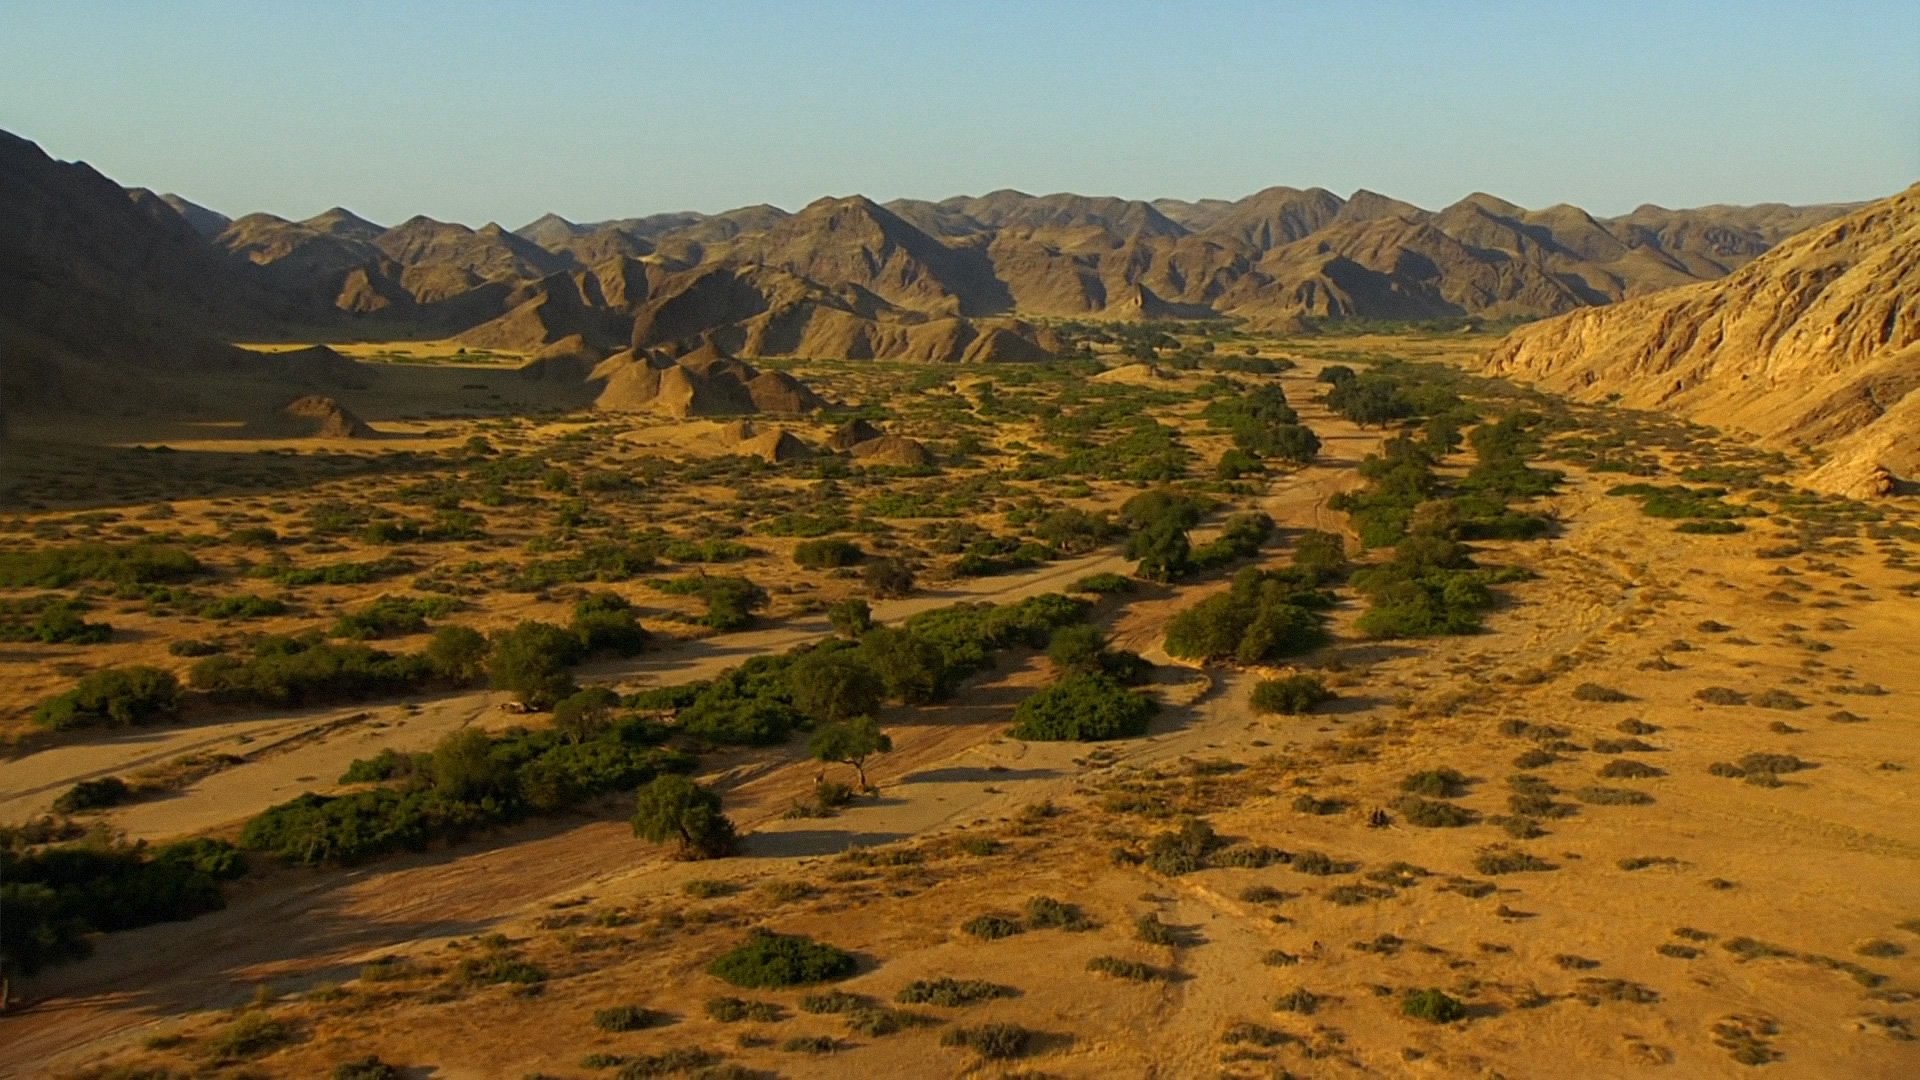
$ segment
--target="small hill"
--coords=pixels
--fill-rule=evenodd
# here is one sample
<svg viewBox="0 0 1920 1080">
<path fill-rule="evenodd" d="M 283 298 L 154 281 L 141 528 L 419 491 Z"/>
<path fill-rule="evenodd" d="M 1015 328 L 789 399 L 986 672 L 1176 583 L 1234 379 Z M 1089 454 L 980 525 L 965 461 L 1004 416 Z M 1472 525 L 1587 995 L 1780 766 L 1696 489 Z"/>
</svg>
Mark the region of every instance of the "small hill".
<svg viewBox="0 0 1920 1080">
<path fill-rule="evenodd" d="M 639 355 L 630 350 L 612 355 L 593 370 L 588 379 L 602 384 L 594 406 L 607 411 L 648 412 L 677 418 L 738 415 L 803 415 L 823 407 L 826 403 L 806 385 L 782 372 L 761 372 L 743 361 L 722 355 L 711 347 L 674 359 Z"/>
<path fill-rule="evenodd" d="M 934 455 L 921 443 L 911 438 L 894 435 L 886 435 L 855 444 L 850 451 L 854 459 L 861 464 L 871 466 L 890 466 L 914 468 L 928 467 L 935 463 Z"/>
<path fill-rule="evenodd" d="M 249 425 L 248 434 L 261 438 L 299 438 L 364 439 L 377 437 L 377 433 L 356 415 L 331 397 L 320 395 L 303 395 L 283 405 L 266 418 Z"/>
<path fill-rule="evenodd" d="M 782 428 L 762 428 L 749 421 L 739 421 L 722 429 L 721 437 L 732 453 L 759 458 L 773 464 L 802 460 L 812 456 L 812 450 L 796 436 Z"/>
<path fill-rule="evenodd" d="M 1504 339 L 1485 360 L 1486 369 L 1590 401 L 1617 396 L 1627 406 L 1667 409 L 1704 423 L 1746 429 L 1777 445 L 1805 444 L 1828 459 L 1813 479 L 1828 489 L 1869 493 L 1920 473 L 1920 240 L 1920 184 L 1783 242 L 1722 280 L 1676 289 L 1523 327 Z"/>
<path fill-rule="evenodd" d="M 828 448 L 838 452 L 850 451 L 857 444 L 880 438 L 885 432 L 862 417 L 848 421 L 835 430 L 828 440 Z"/>
</svg>

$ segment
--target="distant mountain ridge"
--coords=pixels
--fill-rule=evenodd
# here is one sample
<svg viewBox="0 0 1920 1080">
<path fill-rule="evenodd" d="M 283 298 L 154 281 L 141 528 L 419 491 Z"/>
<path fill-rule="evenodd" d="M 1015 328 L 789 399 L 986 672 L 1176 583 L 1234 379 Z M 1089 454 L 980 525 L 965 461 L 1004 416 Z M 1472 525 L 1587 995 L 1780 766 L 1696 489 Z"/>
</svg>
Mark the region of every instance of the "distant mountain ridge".
<svg viewBox="0 0 1920 1080">
<path fill-rule="evenodd" d="M 1345 198 L 1321 188 L 1272 187 L 1235 201 L 1134 200 L 1063 193 L 1038 197 L 1008 188 L 978 196 L 876 203 L 861 196 L 823 198 L 794 213 L 761 204 L 712 215 L 684 212 L 582 224 L 550 213 L 509 232 L 492 223 L 477 229 L 420 217 L 386 230 L 338 210 L 299 223 L 257 213 L 235 220 L 214 238 L 219 246 L 250 261 L 323 320 L 340 315 L 416 323 L 425 331 L 465 334 L 525 303 L 526 288 L 557 274 L 628 283 L 623 289 L 586 289 L 587 303 L 623 318 L 639 314 L 648 284 L 701 267 L 782 269 L 830 293 L 854 287 L 886 301 L 888 310 L 865 317 L 1242 318 L 1256 325 L 1291 325 L 1301 318 L 1539 317 L 1723 276 L 1793 233 L 1846 211 L 1847 206 L 1659 208 L 1602 220 L 1567 204 L 1533 211 L 1479 192 L 1435 212 L 1364 190 Z M 547 323 L 519 319 L 527 338 L 501 330 L 481 334 L 504 347 L 541 348 Z M 736 322 L 761 313 L 743 308 Z"/>
<path fill-rule="evenodd" d="M 299 222 L 260 212 L 233 218 L 176 196 L 120 188 L 85 165 L 56 162 L 29 141 L 0 132 L 0 187 L 10 211 L 0 223 L 0 272 L 12 280 L 0 325 L 20 358 L 6 373 L 16 401 L 55 395 L 59 380 L 23 376 L 41 357 L 88 360 L 234 357 L 225 340 L 310 341 L 334 337 L 453 338 L 478 347 L 534 353 L 557 346 L 601 357 L 626 349 L 726 349 L 742 356 L 842 356 L 960 361 L 1021 360 L 1046 355 L 1059 344 L 1035 319 L 1239 318 L 1255 326 L 1296 325 L 1301 318 L 1535 317 L 1572 311 L 1725 276 L 1795 232 L 1843 213 L 1845 206 L 1646 208 L 1603 220 L 1568 205 L 1532 211 L 1480 194 L 1434 212 L 1365 190 L 1343 197 L 1320 188 L 1271 187 L 1238 200 L 1138 200 L 1065 193 L 1037 196 L 1009 189 L 936 201 L 825 197 L 795 212 L 760 204 L 716 214 L 672 213 L 579 224 L 550 213 L 515 230 L 415 218 L 384 226 L 338 206 Z"/>
</svg>

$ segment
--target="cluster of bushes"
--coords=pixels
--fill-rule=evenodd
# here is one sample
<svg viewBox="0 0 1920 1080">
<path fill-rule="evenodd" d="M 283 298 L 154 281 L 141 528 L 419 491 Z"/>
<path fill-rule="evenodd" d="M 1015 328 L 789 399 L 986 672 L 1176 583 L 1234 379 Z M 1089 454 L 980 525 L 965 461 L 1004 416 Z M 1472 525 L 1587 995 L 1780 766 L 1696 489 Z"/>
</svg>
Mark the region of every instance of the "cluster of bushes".
<svg viewBox="0 0 1920 1080">
<path fill-rule="evenodd" d="M 1360 464 L 1359 473 L 1369 482 L 1363 490 L 1337 493 L 1328 503 L 1331 508 L 1347 513 L 1364 547 L 1390 547 L 1406 535 L 1415 508 L 1432 498 L 1439 484 L 1432 470 L 1436 459 L 1432 451 L 1421 443 L 1402 435 L 1386 441 L 1381 453 L 1368 455 Z"/>
<path fill-rule="evenodd" d="M 396 695 L 419 689 L 435 677 L 433 666 L 424 655 L 390 653 L 367 645 L 328 642 L 315 632 L 296 636 L 276 635 L 257 639 L 247 659 L 229 655 L 208 656 L 189 669 L 189 685 L 221 703 L 273 707 L 296 707 Z"/>
<path fill-rule="evenodd" d="M 1474 633 L 1479 627 L 1483 613 L 1495 603 L 1487 573 L 1475 569 L 1465 547 L 1443 534 L 1419 532 L 1397 544 L 1392 561 L 1355 572 L 1352 584 L 1371 601 L 1369 609 L 1354 623 L 1360 631 L 1376 639 Z"/>
<path fill-rule="evenodd" d="M 995 653 L 1015 645 L 1044 646 L 1055 630 L 1085 618 L 1086 603 L 1055 594 L 1046 594 L 1009 605 L 965 604 L 919 613 L 900 627 L 872 627 L 853 641 L 839 640 L 803 647 L 785 655 L 755 657 L 710 681 L 651 691 L 634 697 L 635 707 L 673 711 L 680 730 L 712 743 L 762 745 L 783 742 L 793 731 L 813 724 L 836 723 L 871 714 L 883 700 L 922 704 L 947 695 L 967 677 L 990 664 Z"/>
<path fill-rule="evenodd" d="M 1312 650 L 1327 641 L 1324 611 L 1332 605 L 1332 596 L 1320 587 L 1320 575 L 1296 565 L 1281 571 L 1264 571 L 1250 566 L 1237 574 L 1229 591 L 1211 596 L 1177 614 L 1169 623 L 1164 646 L 1171 656 L 1206 661 L 1229 659 L 1249 665 Z"/>
<path fill-rule="evenodd" d="M 520 702 L 534 708 L 550 708 L 577 691 L 571 668 L 594 655 L 632 656 L 644 650 L 650 638 L 629 601 L 613 592 L 596 592 L 577 599 L 570 628 L 528 619 L 483 641 L 467 630 L 459 640 L 461 666 L 476 666 L 483 661 L 491 686 L 514 693 Z M 427 656 L 432 659 L 436 651 L 430 645 Z"/>
<path fill-rule="evenodd" d="M 176 717 L 184 695 L 176 677 L 166 670 L 145 666 L 100 669 L 83 677 L 74 687 L 39 704 L 32 715 L 36 723 L 56 731 L 88 727 L 126 727 L 164 722 Z"/>
<path fill-rule="evenodd" d="M 1640 501 L 1642 512 L 1648 516 L 1669 519 L 1684 519 L 1679 531 L 1706 532 L 1738 532 L 1744 530 L 1737 519 L 1766 516 L 1764 511 L 1756 507 L 1725 502 L 1726 489 L 1721 487 L 1689 488 L 1683 485 L 1661 486 L 1642 482 L 1616 486 L 1608 491 L 1609 495 L 1633 497 Z"/>
<path fill-rule="evenodd" d="M 1046 545 L 1031 541 L 1024 542 L 1012 537 L 987 536 L 972 541 L 951 565 L 950 570 L 958 577 L 980 577 L 1011 572 L 1039 565 L 1050 560 L 1055 552 Z"/>
<path fill-rule="evenodd" d="M 93 543 L 0 552 L 0 588 L 60 588 L 80 582 L 101 582 L 119 585 L 132 585 L 181 581 L 201 574 L 206 569 L 194 555 L 181 548 L 149 542 L 120 545 Z"/>
<path fill-rule="evenodd" d="M 30 605 L 10 605 L 10 609 L 0 613 L 0 642 L 22 642 L 46 644 L 98 644 L 111 639 L 112 628 L 109 624 L 87 622 L 82 615 L 83 607 L 72 601 L 50 598 L 46 602 Z"/>
<path fill-rule="evenodd" d="M 1320 450 L 1320 440 L 1310 429 L 1299 423 L 1298 415 L 1289 405 L 1283 390 L 1278 385 L 1268 384 L 1241 395 L 1216 399 L 1207 406 L 1202 415 L 1215 427 L 1230 432 L 1235 448 L 1252 459 L 1274 458 L 1297 464 L 1311 463 Z"/>
<path fill-rule="evenodd" d="M 460 607 L 460 601 L 450 597 L 407 597 L 382 595 L 361 608 L 343 615 L 337 619 L 331 631 L 331 636 L 363 641 L 402 636 L 424 632 L 428 627 L 430 619 L 438 618 Z"/>
<path fill-rule="evenodd" d="M 586 582 L 612 583 L 630 580 L 659 569 L 659 551 L 655 543 L 629 540 L 589 542 L 577 555 L 553 559 L 533 560 L 522 565 L 505 584 L 509 590 L 524 592 L 538 592 L 559 584 Z"/>
<path fill-rule="evenodd" d="M 220 883 L 244 872 L 245 866 L 231 845 L 201 838 L 151 850 L 138 846 L 75 844 L 30 849 L 0 848 L 0 908 L 6 912 L 0 923 L 0 966 L 8 972 L 32 973 L 48 965 L 85 956 L 90 949 L 86 935 L 190 918 L 223 907 Z"/>
<path fill-rule="evenodd" d="M 1197 549 L 1192 546 L 1188 533 L 1199 521 L 1206 507 L 1191 496 L 1165 489 L 1154 489 L 1132 498 L 1122 508 L 1122 518 L 1131 529 L 1125 549 L 1126 557 L 1138 560 L 1140 576 L 1159 581 L 1173 581 L 1195 573 L 1217 569 L 1235 561 L 1255 555 L 1273 532 L 1273 522 L 1266 514 L 1257 511 L 1235 514 L 1226 520 L 1218 537 Z"/>
<path fill-rule="evenodd" d="M 1071 507 L 1052 509 L 1031 522 L 1027 529 L 1033 536 L 1050 547 L 1056 555 L 1068 556 L 1088 553 L 1111 542 L 1124 530 L 1103 512 L 1097 513 Z M 1010 523 L 1019 524 L 1014 514 L 1009 514 Z"/>
<path fill-rule="evenodd" d="M 1013 738 L 1036 741 L 1094 741 L 1143 735 L 1158 706 L 1153 698 L 1131 690 L 1107 674 L 1092 672 L 1074 672 L 1024 700 L 1014 713 Z"/>
<path fill-rule="evenodd" d="M 1365 490 L 1337 495 L 1331 505 L 1349 513 L 1364 545 L 1395 547 L 1391 561 L 1354 573 L 1353 583 L 1372 603 L 1355 625 L 1366 635 L 1385 638 L 1467 633 L 1478 629 L 1484 612 L 1495 602 L 1489 585 L 1508 579 L 1502 574 L 1476 569 L 1460 538 L 1526 538 L 1544 535 L 1552 526 L 1545 517 L 1510 511 L 1507 501 L 1545 494 L 1559 481 L 1558 473 L 1529 468 L 1525 458 L 1535 447 L 1529 432 L 1538 418 L 1518 414 L 1476 427 L 1470 437 L 1479 458 L 1454 499 L 1437 498 L 1434 444 L 1446 446 L 1457 413 L 1443 410 L 1433 416 L 1446 422 L 1430 432 L 1427 444 L 1402 436 L 1389 440 L 1381 454 L 1367 457 L 1360 469 L 1369 482 Z"/>
<path fill-rule="evenodd" d="M 847 540 L 838 538 L 824 538 L 815 540 L 804 541 L 796 546 L 793 557 L 797 566 L 807 569 L 833 569 L 858 564 L 866 555 L 859 546 Z"/>
<path fill-rule="evenodd" d="M 1276 679 L 1263 680 L 1254 687 L 1251 696 L 1252 707 L 1258 712 L 1294 715 L 1309 712 L 1318 705 L 1334 698 L 1335 694 L 1318 675 L 1296 674 Z"/>
<path fill-rule="evenodd" d="M 307 567 L 296 566 L 283 555 L 255 568 L 252 575 L 289 587 L 321 585 L 341 585 L 364 584 L 410 572 L 415 568 L 411 561 L 396 556 L 360 562 L 343 562 Z"/>
<path fill-rule="evenodd" d="M 330 797 L 309 793 L 266 810 L 245 824 L 241 846 L 306 865 L 354 863 L 396 850 L 419 850 L 436 841 L 450 841 L 536 813 L 553 813 L 606 793 L 632 789 L 664 773 L 688 771 L 693 763 L 689 756 L 660 748 L 658 728 L 629 716 L 584 739 L 558 729 L 535 731 L 516 728 L 495 737 L 472 727 L 449 735 L 424 759 L 395 755 L 353 764 L 345 775 L 350 778 L 393 777 L 392 785 Z"/>
<path fill-rule="evenodd" d="M 1126 558 L 1138 560 L 1138 575 L 1151 580 L 1170 581 L 1187 574 L 1192 567 L 1192 552 L 1188 532 L 1200 519 L 1204 511 L 1202 504 L 1188 496 L 1162 487 L 1133 496 L 1121 509 L 1122 519 L 1130 530 L 1125 549 Z"/>
<path fill-rule="evenodd" d="M 699 574 L 653 583 L 657 589 L 670 595 L 685 595 L 698 597 L 706 603 L 707 611 L 701 621 L 706 626 L 721 632 L 743 629 L 752 623 L 753 613 L 764 608 L 770 600 L 766 590 L 746 577 Z"/>
</svg>

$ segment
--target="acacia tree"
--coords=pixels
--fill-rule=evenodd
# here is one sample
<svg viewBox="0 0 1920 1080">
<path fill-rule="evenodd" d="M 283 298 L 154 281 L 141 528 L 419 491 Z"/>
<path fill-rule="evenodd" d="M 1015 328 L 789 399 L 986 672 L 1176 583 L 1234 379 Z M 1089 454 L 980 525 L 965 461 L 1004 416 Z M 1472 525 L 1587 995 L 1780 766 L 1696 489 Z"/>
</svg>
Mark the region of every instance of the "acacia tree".
<svg viewBox="0 0 1920 1080">
<path fill-rule="evenodd" d="M 584 648 L 578 636 L 560 627 L 540 622 L 523 621 L 512 629 L 494 634 L 487 665 L 493 687 L 514 692 L 522 703 L 534 708 L 547 708 L 576 691 L 570 668 L 583 658 Z"/>
<path fill-rule="evenodd" d="M 879 729 L 877 722 L 870 716 L 860 716 L 848 720 L 823 726 L 809 739 L 809 750 L 818 761 L 849 764 L 856 770 L 859 787 L 863 790 L 871 790 L 864 769 L 865 762 L 871 755 L 892 751 L 891 737 Z"/>
<path fill-rule="evenodd" d="M 553 708 L 553 726 L 571 743 L 577 745 L 599 734 L 606 726 L 613 710 L 619 703 L 619 695 L 606 686 L 594 686 L 579 691 L 558 702 Z"/>
<path fill-rule="evenodd" d="M 847 647 L 816 647 L 799 656 L 790 667 L 787 679 L 794 707 L 808 717 L 828 723 L 836 723 L 861 715 L 871 714 L 878 706 L 886 690 L 881 680 L 856 649 Z"/>
<path fill-rule="evenodd" d="M 639 791 L 632 823 L 635 834 L 655 843 L 676 842 L 679 856 L 690 859 L 716 858 L 731 854 L 737 846 L 737 835 L 734 824 L 721 811 L 721 800 L 718 794 L 679 774 L 668 774 L 656 778 Z"/>
</svg>

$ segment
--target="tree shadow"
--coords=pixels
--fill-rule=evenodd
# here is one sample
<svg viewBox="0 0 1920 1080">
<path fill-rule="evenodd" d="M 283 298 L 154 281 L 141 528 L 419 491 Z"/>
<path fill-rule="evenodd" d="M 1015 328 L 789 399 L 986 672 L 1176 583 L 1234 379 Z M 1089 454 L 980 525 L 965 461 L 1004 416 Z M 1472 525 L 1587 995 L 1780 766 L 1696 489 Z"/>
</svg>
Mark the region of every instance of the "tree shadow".
<svg viewBox="0 0 1920 1080">
<path fill-rule="evenodd" d="M 861 832 L 849 830 L 780 830 L 768 828 L 741 837 L 740 855 L 753 858 L 792 858 L 839 854 L 855 847 L 872 847 L 908 839 L 913 834 L 897 832 Z"/>
<path fill-rule="evenodd" d="M 1059 770 L 1046 768 L 1018 769 L 998 767 L 952 766 L 913 773 L 900 778 L 899 783 L 978 782 L 1012 782 L 1053 778 L 1061 775 Z"/>
</svg>

